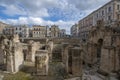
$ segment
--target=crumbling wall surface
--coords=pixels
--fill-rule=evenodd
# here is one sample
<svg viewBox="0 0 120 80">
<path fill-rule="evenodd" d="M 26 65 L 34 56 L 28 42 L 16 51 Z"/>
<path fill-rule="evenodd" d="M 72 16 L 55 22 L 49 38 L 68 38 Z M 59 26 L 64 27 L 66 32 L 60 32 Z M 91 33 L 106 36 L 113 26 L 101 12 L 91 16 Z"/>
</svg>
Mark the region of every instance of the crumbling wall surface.
<svg viewBox="0 0 120 80">
<path fill-rule="evenodd" d="M 19 40 L 19 37 L 17 35 L 13 35 L 15 36 L 9 40 L 8 43 L 9 43 L 7 47 L 6 47 L 7 61 L 7 71 L 10 72 L 15 73 L 19 71 L 22 67 L 24 59 L 23 58 L 23 48 L 22 44 Z"/>
<path fill-rule="evenodd" d="M 0 65 L 3 65 L 4 63 L 4 59 L 5 55 L 4 57 L 4 52 L 2 48 L 2 44 L 0 44 Z"/>
<path fill-rule="evenodd" d="M 35 54 L 37 49 L 38 51 L 40 47 L 40 43 L 38 42 L 31 41 L 29 42 L 28 43 L 28 50 L 26 54 L 26 57 L 27 61 L 35 62 Z"/>
<path fill-rule="evenodd" d="M 35 65 L 36 71 L 36 75 L 48 75 L 49 64 L 49 60 L 48 51 L 46 50 L 38 50 L 36 51 L 35 60 Z"/>
<path fill-rule="evenodd" d="M 15 66 L 14 64 L 15 68 L 15 72 L 17 72 L 22 68 L 24 59 L 23 54 L 23 48 L 21 43 L 15 43 L 15 47 L 14 56 L 14 62 Z"/>
<path fill-rule="evenodd" d="M 119 71 L 120 69 L 120 39 L 119 35 L 120 37 L 120 32 L 119 28 L 114 26 L 110 27 L 111 26 L 105 26 L 101 24 L 103 23 L 99 22 L 98 22 L 97 26 L 93 27 L 90 32 L 89 37 L 87 41 L 81 44 L 88 44 L 86 45 L 85 46 L 85 47 L 83 45 L 82 47 L 85 53 L 86 52 L 86 54 L 84 54 L 84 56 L 86 60 L 83 60 L 87 63 L 93 64 L 92 63 L 93 60 L 93 62 L 95 61 L 99 58 L 100 58 L 98 62 L 97 60 L 97 65 L 99 65 L 99 68 L 98 69 L 107 73 Z M 96 53 L 99 53 L 100 57 L 97 57 L 96 54 L 99 55 Z M 99 41 L 100 40 L 103 42 L 99 43 Z M 93 63 L 94 64 L 96 65 L 96 63 Z M 97 45 L 96 47 L 94 46 Z M 86 47 L 87 47 L 88 48 L 84 48 Z M 100 49 L 100 53 L 99 51 Z M 93 45 L 94 44 L 96 45 Z"/>
<path fill-rule="evenodd" d="M 3 37 L 1 41 L 1 45 L 0 49 L 1 53 L 0 53 L 2 56 L 1 55 L 2 59 L 1 57 L 2 60 L 1 60 L 5 65 L 6 63 L 6 70 L 11 73 L 15 73 L 19 71 L 23 64 L 23 60 L 24 62 L 23 57 L 23 50 L 22 45 L 19 40 L 19 37 L 15 35 L 11 36 L 6 37 L 8 36 Z"/>
<path fill-rule="evenodd" d="M 47 45 L 46 43 L 48 52 L 50 63 L 52 60 L 52 54 L 54 45 L 53 41 L 47 41 Z"/>
</svg>

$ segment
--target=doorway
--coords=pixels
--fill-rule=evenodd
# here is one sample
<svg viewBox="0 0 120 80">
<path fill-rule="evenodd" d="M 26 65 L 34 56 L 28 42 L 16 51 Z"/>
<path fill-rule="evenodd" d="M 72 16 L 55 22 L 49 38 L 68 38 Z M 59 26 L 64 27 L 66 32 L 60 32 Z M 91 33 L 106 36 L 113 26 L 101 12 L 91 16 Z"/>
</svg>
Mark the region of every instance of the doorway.
<svg viewBox="0 0 120 80">
<path fill-rule="evenodd" d="M 97 43 L 97 55 L 98 63 L 100 63 L 101 56 L 101 52 L 103 44 L 103 39 L 99 39 Z"/>
</svg>

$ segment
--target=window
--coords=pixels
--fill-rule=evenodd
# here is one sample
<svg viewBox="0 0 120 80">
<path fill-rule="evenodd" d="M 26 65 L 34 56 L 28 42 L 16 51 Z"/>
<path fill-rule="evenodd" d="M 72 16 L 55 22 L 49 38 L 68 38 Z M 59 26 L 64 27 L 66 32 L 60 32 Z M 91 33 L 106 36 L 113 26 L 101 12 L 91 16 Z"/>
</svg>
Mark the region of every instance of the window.
<svg viewBox="0 0 120 80">
<path fill-rule="evenodd" d="M 117 18 L 120 19 L 120 15 L 118 13 Z"/>
<path fill-rule="evenodd" d="M 120 6 L 120 5 L 117 5 L 117 10 L 119 10 Z"/>
<path fill-rule="evenodd" d="M 109 7 L 108 9 L 109 13 L 111 11 L 111 7 Z"/>
<path fill-rule="evenodd" d="M 102 15 L 104 15 L 104 11 L 102 11 Z"/>
<path fill-rule="evenodd" d="M 97 13 L 97 17 L 98 19 L 98 15 Z"/>
<path fill-rule="evenodd" d="M 111 20 L 111 16 L 108 16 L 108 20 Z"/>
</svg>

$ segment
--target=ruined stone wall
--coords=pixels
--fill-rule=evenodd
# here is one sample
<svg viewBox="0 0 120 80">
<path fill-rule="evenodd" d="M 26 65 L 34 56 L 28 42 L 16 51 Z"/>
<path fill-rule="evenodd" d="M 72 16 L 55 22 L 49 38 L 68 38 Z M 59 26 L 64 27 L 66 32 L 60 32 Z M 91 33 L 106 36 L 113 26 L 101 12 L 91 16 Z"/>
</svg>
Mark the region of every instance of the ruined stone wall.
<svg viewBox="0 0 120 80">
<path fill-rule="evenodd" d="M 72 74 L 76 76 L 81 76 L 82 74 L 82 53 L 80 49 L 80 47 L 74 47 L 74 49 L 73 47 L 71 51 L 72 53 Z"/>
<path fill-rule="evenodd" d="M 48 52 L 50 63 L 52 60 L 52 56 L 54 45 L 53 41 L 46 41 L 46 45 Z"/>
<path fill-rule="evenodd" d="M 1 53 L 1 58 L 2 60 L 1 61 L 6 65 L 6 69 L 8 72 L 15 73 L 19 71 L 22 67 L 24 59 L 23 61 L 23 50 L 22 43 L 19 42 L 19 38 L 14 35 L 12 36 L 8 36 L 10 37 L 5 36 L 1 36 L 0 40 L 1 38 L 1 43 L 0 41 L 1 45 L 0 49 Z"/>
<path fill-rule="evenodd" d="M 35 56 L 35 65 L 36 71 L 36 75 L 48 75 L 48 71 L 49 65 L 48 66 L 49 61 L 49 57 L 48 52 L 47 50 L 37 50 Z"/>
<path fill-rule="evenodd" d="M 87 52 L 86 51 L 85 56 L 84 61 L 89 64 L 95 64 L 97 61 L 97 45 L 92 43 L 88 43 L 87 46 L 87 50 L 86 48 Z"/>
<path fill-rule="evenodd" d="M 4 59 L 5 55 L 4 57 L 4 52 L 2 48 L 0 48 L 0 65 L 3 65 L 4 63 Z M 2 46 L 1 44 L 0 47 Z"/>
<path fill-rule="evenodd" d="M 26 54 L 26 60 L 28 61 L 35 62 L 35 54 L 37 49 L 38 51 L 40 47 L 40 43 L 38 42 L 30 41 L 28 44 L 28 50 Z"/>
<path fill-rule="evenodd" d="M 23 48 L 21 43 L 16 43 L 15 46 L 14 56 L 15 60 L 14 58 L 15 62 L 15 72 L 18 72 L 23 66 L 24 59 L 23 54 Z"/>
<path fill-rule="evenodd" d="M 119 56 L 120 48 L 119 44 L 120 46 L 120 39 L 118 33 L 119 35 L 118 31 L 117 34 L 116 34 L 115 30 L 113 34 L 113 29 L 109 27 L 105 27 L 101 25 L 102 26 L 100 26 L 94 30 L 90 32 L 92 33 L 90 33 L 89 40 L 85 43 L 88 45 L 83 45 L 87 47 L 88 48 L 82 47 L 84 51 L 86 51 L 88 52 L 84 55 L 87 59 L 84 61 L 89 64 L 93 64 L 93 65 L 97 63 L 98 65 L 99 63 L 99 70 L 103 71 L 104 72 L 108 73 L 112 72 L 117 71 L 120 69 L 120 58 Z M 99 52 L 100 57 L 97 57 L 97 56 Z M 98 41 L 102 41 L 101 43 Z M 100 46 L 102 47 L 99 47 Z M 101 59 L 98 59 L 99 58 Z M 101 61 L 98 61 L 99 60 Z"/>
<path fill-rule="evenodd" d="M 63 63 L 65 66 L 65 68 L 68 74 L 73 74 L 74 76 L 78 76 L 82 75 L 82 69 L 83 57 L 82 53 L 83 55 L 83 53 L 80 47 L 76 47 L 76 46 L 65 43 L 63 43 L 62 55 L 62 59 Z"/>
</svg>

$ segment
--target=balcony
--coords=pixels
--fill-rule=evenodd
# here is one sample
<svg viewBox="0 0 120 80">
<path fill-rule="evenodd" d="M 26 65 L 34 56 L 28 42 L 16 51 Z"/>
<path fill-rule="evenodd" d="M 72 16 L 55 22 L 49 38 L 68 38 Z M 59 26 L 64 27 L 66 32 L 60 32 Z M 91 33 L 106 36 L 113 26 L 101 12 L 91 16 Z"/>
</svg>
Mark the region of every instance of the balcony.
<svg viewBox="0 0 120 80">
<path fill-rule="evenodd" d="M 120 15 L 120 10 L 116 12 L 118 13 L 116 14 Z"/>
</svg>

